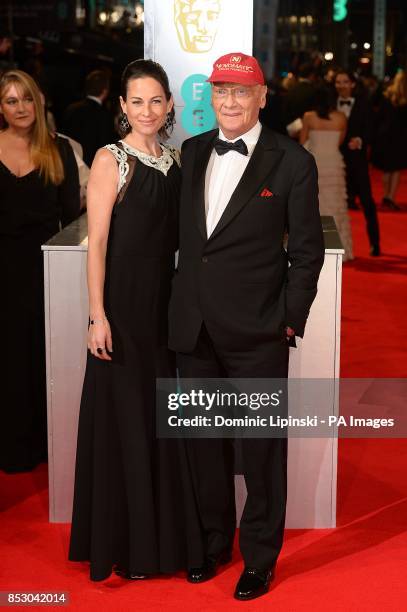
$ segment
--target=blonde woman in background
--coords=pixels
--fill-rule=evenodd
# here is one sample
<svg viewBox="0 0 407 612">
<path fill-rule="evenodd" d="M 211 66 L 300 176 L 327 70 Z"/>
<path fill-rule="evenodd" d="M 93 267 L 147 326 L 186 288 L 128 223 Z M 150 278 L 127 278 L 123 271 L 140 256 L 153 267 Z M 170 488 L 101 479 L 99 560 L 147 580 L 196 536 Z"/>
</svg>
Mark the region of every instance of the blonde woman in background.
<svg viewBox="0 0 407 612">
<path fill-rule="evenodd" d="M 378 112 L 376 123 L 377 128 L 372 149 L 372 162 L 375 166 L 383 171 L 383 187 L 384 191 L 382 205 L 394 211 L 401 208 L 395 203 L 395 199 L 400 179 L 400 171 L 407 168 L 407 150 L 406 146 L 407 136 L 407 76 L 405 71 L 400 70 L 384 93 Z"/>
<path fill-rule="evenodd" d="M 78 172 L 73 153 L 68 141 L 51 135 L 46 124 L 41 92 L 32 78 L 24 72 L 12 69 L 0 76 L 0 112 L 4 129 L 0 130 L 0 275 L 2 286 L 2 298 L 0 302 L 0 316 L 3 323 L 2 341 L 3 363 L 2 404 L 0 443 L 0 468 L 10 473 L 31 470 L 47 456 L 45 373 L 43 260 L 40 246 L 79 214 L 79 193 Z"/>
</svg>

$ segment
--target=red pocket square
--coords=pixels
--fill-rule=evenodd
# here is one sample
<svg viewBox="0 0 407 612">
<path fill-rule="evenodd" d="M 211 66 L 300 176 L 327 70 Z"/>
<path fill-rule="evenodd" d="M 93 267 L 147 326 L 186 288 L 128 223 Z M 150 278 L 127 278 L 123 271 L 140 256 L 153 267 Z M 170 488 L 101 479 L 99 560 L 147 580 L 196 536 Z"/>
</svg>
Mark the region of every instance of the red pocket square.
<svg viewBox="0 0 407 612">
<path fill-rule="evenodd" d="M 261 192 L 260 196 L 263 197 L 272 197 L 273 195 L 273 193 L 269 190 L 266 188 Z"/>
</svg>

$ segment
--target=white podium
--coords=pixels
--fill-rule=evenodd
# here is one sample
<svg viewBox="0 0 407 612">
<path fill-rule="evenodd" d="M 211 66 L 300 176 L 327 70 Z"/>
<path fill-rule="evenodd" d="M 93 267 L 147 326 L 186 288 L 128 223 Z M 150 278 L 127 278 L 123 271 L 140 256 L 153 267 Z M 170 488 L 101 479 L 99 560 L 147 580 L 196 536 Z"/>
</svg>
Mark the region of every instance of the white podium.
<svg viewBox="0 0 407 612">
<path fill-rule="evenodd" d="M 71 522 L 77 427 L 81 392 L 86 356 L 86 340 L 88 317 L 87 287 L 86 282 L 87 223 L 86 216 L 82 216 L 44 245 L 45 305 L 47 376 L 49 479 L 49 518 L 51 522 Z M 325 244 L 325 261 L 320 277 L 317 297 L 311 309 L 304 339 L 298 341 L 298 349 L 291 349 L 289 377 L 339 379 L 341 282 L 343 250 L 332 217 L 323 218 Z M 328 528 L 336 525 L 337 438 L 310 438 L 289 438 L 287 528 Z M 236 479 L 236 496 L 238 519 L 240 517 L 246 494 L 243 477 L 238 475 Z M 338 414 L 338 393 L 333 393 L 328 410 L 332 414 Z"/>
</svg>

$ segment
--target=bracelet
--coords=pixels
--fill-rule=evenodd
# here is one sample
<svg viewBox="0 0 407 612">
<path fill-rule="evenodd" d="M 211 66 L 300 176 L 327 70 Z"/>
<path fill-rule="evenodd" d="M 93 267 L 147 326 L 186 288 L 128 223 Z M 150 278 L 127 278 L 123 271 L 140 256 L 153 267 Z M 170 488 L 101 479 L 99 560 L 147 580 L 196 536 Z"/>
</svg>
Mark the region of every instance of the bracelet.
<svg viewBox="0 0 407 612">
<path fill-rule="evenodd" d="M 89 324 L 91 325 L 95 325 L 97 323 L 103 323 L 107 321 L 107 318 L 101 318 L 99 319 L 89 319 Z"/>
</svg>

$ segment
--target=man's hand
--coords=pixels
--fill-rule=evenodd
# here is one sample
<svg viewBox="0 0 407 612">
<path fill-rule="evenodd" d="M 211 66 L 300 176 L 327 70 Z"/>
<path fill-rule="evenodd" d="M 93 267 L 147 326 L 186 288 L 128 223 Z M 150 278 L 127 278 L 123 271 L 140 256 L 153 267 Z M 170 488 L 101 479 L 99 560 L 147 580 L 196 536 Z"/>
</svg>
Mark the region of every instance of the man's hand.
<svg viewBox="0 0 407 612">
<path fill-rule="evenodd" d="M 350 139 L 348 143 L 348 148 L 351 150 L 357 150 L 362 148 L 362 139 L 359 137 L 354 137 Z"/>
</svg>

